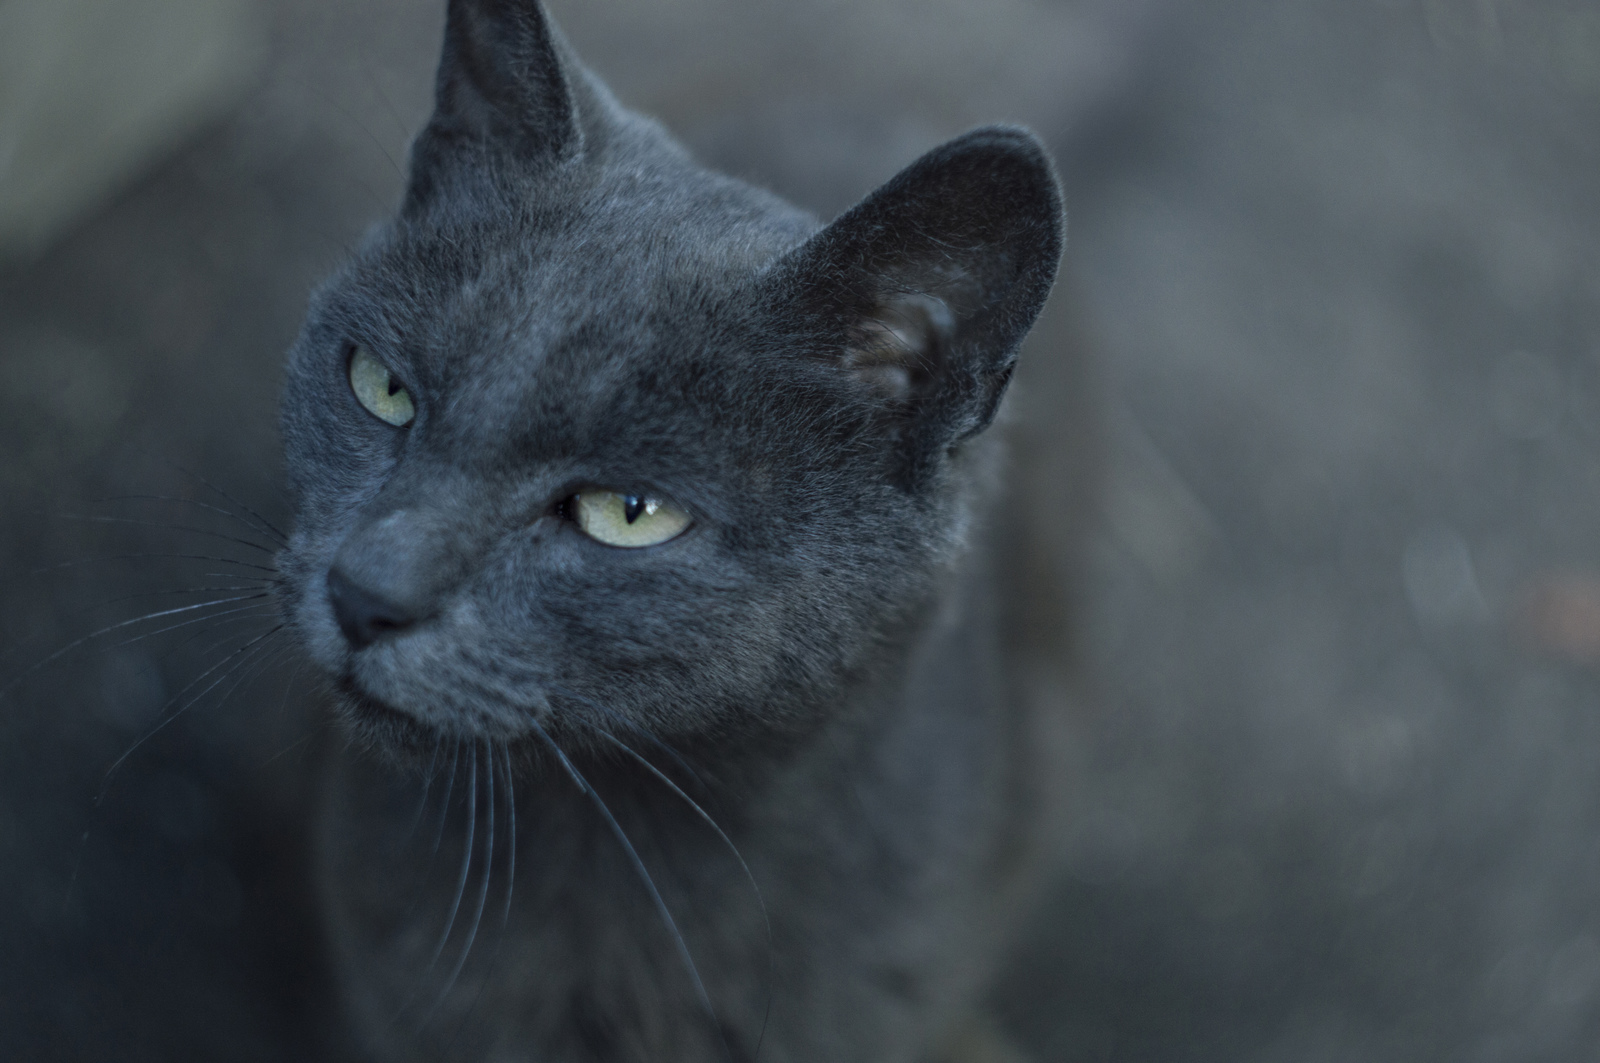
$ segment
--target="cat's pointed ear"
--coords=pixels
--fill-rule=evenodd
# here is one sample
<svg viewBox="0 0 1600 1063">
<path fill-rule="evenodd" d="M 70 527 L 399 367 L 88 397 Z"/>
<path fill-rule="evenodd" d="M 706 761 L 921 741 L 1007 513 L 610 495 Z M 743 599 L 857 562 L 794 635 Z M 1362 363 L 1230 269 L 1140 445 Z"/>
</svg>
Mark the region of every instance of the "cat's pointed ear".
<svg viewBox="0 0 1600 1063">
<path fill-rule="evenodd" d="M 436 182 L 439 170 L 458 161 L 461 154 L 496 153 L 530 164 L 568 157 L 581 151 L 583 136 L 577 108 L 577 71 L 571 70 L 566 48 L 539 0 L 449 0 L 443 47 L 436 80 L 434 113 L 413 147 L 408 200 L 424 198 Z"/>
<path fill-rule="evenodd" d="M 1015 364 L 1017 351 L 1052 287 L 1063 246 L 1064 218 L 1060 186 L 1044 148 L 1030 132 L 1012 127 L 984 127 L 931 150 L 789 255 L 775 271 L 788 305 L 802 315 L 806 332 L 825 334 L 842 367 L 903 409 L 922 429 L 916 434 L 930 445 L 947 447 L 983 429 L 992 421 Z"/>
</svg>

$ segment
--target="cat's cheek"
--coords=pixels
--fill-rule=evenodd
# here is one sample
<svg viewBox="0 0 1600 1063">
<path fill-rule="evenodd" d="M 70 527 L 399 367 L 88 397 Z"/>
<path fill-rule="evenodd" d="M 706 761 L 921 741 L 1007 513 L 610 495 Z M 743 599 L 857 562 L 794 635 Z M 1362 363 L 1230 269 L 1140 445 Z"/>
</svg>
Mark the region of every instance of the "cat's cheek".
<svg viewBox="0 0 1600 1063">
<path fill-rule="evenodd" d="M 325 570 L 312 558 L 315 551 L 309 544 L 305 531 L 296 530 L 292 545 L 275 559 L 284 582 L 281 592 L 281 607 L 284 618 L 313 663 L 325 671 L 336 674 L 340 669 L 347 650 L 316 574 Z"/>
<path fill-rule="evenodd" d="M 312 594 L 303 594 L 290 610 L 290 617 L 304 647 L 314 663 L 327 673 L 337 676 L 345 670 L 350 654 L 348 645 L 335 620 L 325 595 Z"/>
</svg>

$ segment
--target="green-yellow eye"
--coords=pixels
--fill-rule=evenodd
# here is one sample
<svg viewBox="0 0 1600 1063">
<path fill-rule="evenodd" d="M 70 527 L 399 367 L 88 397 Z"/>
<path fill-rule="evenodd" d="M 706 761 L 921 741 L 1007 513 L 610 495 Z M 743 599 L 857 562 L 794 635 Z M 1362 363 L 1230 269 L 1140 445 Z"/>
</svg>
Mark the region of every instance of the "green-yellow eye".
<svg viewBox="0 0 1600 1063">
<path fill-rule="evenodd" d="M 364 408 L 382 421 L 397 427 L 407 426 L 415 418 L 415 408 L 411 396 L 394 378 L 388 369 L 364 347 L 357 345 L 351 357 L 349 367 L 349 380 L 355 396 Z"/>
<path fill-rule="evenodd" d="M 642 495 L 628 495 L 600 489 L 587 489 L 577 494 L 573 504 L 573 513 L 580 528 L 591 537 L 607 545 L 630 548 L 652 546 L 668 541 L 686 529 L 691 521 L 687 514 L 656 499 Z"/>
</svg>

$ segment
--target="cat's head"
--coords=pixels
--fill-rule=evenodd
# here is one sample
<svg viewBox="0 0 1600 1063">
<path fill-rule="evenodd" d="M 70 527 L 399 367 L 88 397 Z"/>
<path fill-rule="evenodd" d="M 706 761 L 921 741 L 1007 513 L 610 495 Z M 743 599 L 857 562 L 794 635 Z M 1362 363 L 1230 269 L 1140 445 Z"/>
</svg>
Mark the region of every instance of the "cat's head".
<svg viewBox="0 0 1600 1063">
<path fill-rule="evenodd" d="M 290 359 L 282 423 L 297 526 L 283 559 L 289 613 L 314 659 L 340 681 L 354 727 L 397 749 L 449 734 L 515 739 L 537 723 L 579 742 L 598 731 L 644 727 L 663 737 L 808 728 L 856 683 L 898 660 L 964 542 L 973 437 L 993 420 L 1022 340 L 1049 292 L 1061 249 L 1063 220 L 1056 177 L 1035 138 L 1014 128 L 983 128 L 933 150 L 827 227 L 748 185 L 698 169 L 656 125 L 623 111 L 576 62 L 533 0 L 451 1 L 434 117 L 415 145 L 403 209 L 318 293 Z"/>
</svg>

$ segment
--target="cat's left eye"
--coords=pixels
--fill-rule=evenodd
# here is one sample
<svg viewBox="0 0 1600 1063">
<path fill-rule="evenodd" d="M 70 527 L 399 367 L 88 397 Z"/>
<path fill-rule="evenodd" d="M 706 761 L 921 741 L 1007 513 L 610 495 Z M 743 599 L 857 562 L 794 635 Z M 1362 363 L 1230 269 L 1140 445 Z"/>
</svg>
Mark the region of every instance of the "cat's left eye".
<svg viewBox="0 0 1600 1063">
<path fill-rule="evenodd" d="M 355 397 L 366 410 L 381 420 L 396 427 L 405 427 L 415 418 L 415 406 L 409 393 L 393 376 L 388 368 L 364 347 L 359 345 L 354 348 L 349 365 L 349 381 Z"/>
<path fill-rule="evenodd" d="M 690 518 L 686 513 L 659 500 L 646 495 L 626 494 L 600 489 L 586 489 L 575 496 L 571 503 L 572 516 L 582 531 L 596 540 L 610 546 L 633 548 L 657 545 L 676 537 L 690 525 Z"/>
</svg>

